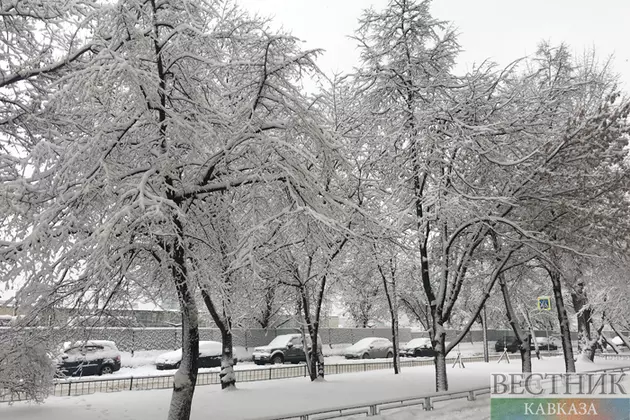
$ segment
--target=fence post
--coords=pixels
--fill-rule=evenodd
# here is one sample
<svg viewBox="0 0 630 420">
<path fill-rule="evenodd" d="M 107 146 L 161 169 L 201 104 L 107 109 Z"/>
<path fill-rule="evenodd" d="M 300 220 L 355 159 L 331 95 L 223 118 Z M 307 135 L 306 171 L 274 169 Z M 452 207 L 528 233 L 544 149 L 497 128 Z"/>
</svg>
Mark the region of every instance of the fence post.
<svg viewBox="0 0 630 420">
<path fill-rule="evenodd" d="M 468 400 L 469 401 L 475 401 L 476 397 L 475 396 L 475 391 L 473 390 L 474 391 L 469 391 Z"/>
<path fill-rule="evenodd" d="M 131 391 L 133 387 L 133 378 L 134 380 L 133 375 L 130 380 L 130 385 L 129 390 Z"/>
<path fill-rule="evenodd" d="M 272 378 L 272 368 L 269 368 L 269 378 L 267 379 L 271 380 Z"/>
<path fill-rule="evenodd" d="M 432 410 L 433 408 L 431 404 L 431 398 L 429 397 L 425 397 L 424 405 L 424 409 L 427 411 Z"/>
<path fill-rule="evenodd" d="M 68 396 L 72 395 L 71 394 L 71 386 L 72 382 L 70 380 L 68 383 Z"/>
</svg>

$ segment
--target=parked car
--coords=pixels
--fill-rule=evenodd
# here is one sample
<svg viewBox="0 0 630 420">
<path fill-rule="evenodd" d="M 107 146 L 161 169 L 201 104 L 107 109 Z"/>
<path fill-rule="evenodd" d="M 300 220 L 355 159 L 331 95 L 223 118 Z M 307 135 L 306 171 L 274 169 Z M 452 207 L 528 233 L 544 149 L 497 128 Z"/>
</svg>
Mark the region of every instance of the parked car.
<svg viewBox="0 0 630 420">
<path fill-rule="evenodd" d="M 97 340 L 89 340 L 84 342 L 68 343 L 62 347 L 62 352 L 57 359 L 57 369 L 59 374 L 63 376 L 84 376 L 110 374 L 120 369 L 121 365 L 120 353 L 113 341 Z"/>
<path fill-rule="evenodd" d="M 275 337 L 268 345 L 255 348 L 252 356 L 254 363 L 258 365 L 270 364 L 282 364 L 286 362 L 297 363 L 302 362 L 306 362 L 308 353 L 310 356 L 311 342 L 310 337 L 306 335 L 307 347 L 307 352 L 305 353 L 301 334 L 286 334 Z M 322 340 L 318 335 L 318 347 L 321 353 L 322 345 Z"/>
<path fill-rule="evenodd" d="M 216 367 L 221 367 L 222 347 L 222 343 L 214 341 L 199 341 L 199 360 L 198 365 L 201 368 Z M 182 358 L 182 348 L 162 354 L 156 358 L 156 369 L 161 370 L 176 369 L 180 366 Z M 234 358 L 234 363 L 237 364 L 237 358 Z"/>
<path fill-rule="evenodd" d="M 434 357 L 436 353 L 433 348 L 431 342 L 430 338 L 415 338 L 410 341 L 401 348 L 400 353 L 401 357 Z"/>
<path fill-rule="evenodd" d="M 350 359 L 366 359 L 381 358 L 385 357 L 389 358 L 393 357 L 393 344 L 389 339 L 376 337 L 369 337 L 360 340 L 356 343 L 346 349 L 344 353 L 345 358 Z"/>
<path fill-rule="evenodd" d="M 555 341 L 556 340 L 552 337 L 549 338 L 545 337 L 536 337 L 536 341 L 538 345 L 539 350 L 558 350 L 558 346 Z M 532 341 L 530 345 L 530 350 L 535 350 L 535 345 L 533 341 Z"/>
<path fill-rule="evenodd" d="M 505 347 L 508 352 L 514 352 L 518 351 L 519 347 L 518 342 L 516 336 L 505 336 L 498 339 L 495 344 L 495 351 L 499 352 L 503 352 Z"/>
</svg>

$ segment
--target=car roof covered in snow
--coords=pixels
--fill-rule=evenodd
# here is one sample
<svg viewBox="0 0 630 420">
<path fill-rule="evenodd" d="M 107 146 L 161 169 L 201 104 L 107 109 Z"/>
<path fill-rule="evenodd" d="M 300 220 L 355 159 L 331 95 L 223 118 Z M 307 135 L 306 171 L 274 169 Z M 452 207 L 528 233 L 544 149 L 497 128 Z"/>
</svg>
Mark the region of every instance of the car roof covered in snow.
<svg viewBox="0 0 630 420">
<path fill-rule="evenodd" d="M 64 349 L 68 349 L 77 347 L 94 346 L 101 346 L 106 348 L 113 349 L 117 350 L 117 346 L 113 341 L 107 340 L 87 340 L 85 341 L 77 341 L 73 343 L 72 342 L 68 342 L 63 345 Z"/>
</svg>

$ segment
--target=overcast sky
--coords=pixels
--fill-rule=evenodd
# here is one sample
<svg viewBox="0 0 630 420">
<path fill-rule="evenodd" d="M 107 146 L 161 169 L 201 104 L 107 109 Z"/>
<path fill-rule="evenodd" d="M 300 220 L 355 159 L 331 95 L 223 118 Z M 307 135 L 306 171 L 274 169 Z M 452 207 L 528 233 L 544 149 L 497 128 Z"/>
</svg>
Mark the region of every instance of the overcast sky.
<svg viewBox="0 0 630 420">
<path fill-rule="evenodd" d="M 605 59 L 611 54 L 615 55 L 614 70 L 621 75 L 626 91 L 630 91 L 630 0 L 433 0 L 431 9 L 434 17 L 452 22 L 460 33 L 459 40 L 464 51 L 460 56 L 459 70 L 464 70 L 474 62 L 478 63 L 487 58 L 505 65 L 517 58 L 534 52 L 539 41 L 545 38 L 555 44 L 564 41 L 570 45 L 574 54 L 581 54 L 587 49 L 595 48 L 600 58 Z M 357 63 L 358 55 L 353 41 L 347 38 L 357 26 L 357 20 L 364 9 L 370 6 L 380 10 L 386 6 L 388 0 L 236 0 L 243 6 L 253 12 L 274 17 L 274 22 L 305 41 L 306 48 L 322 48 L 327 51 L 318 61 L 320 68 L 328 73 L 334 71 L 349 71 Z"/>
</svg>

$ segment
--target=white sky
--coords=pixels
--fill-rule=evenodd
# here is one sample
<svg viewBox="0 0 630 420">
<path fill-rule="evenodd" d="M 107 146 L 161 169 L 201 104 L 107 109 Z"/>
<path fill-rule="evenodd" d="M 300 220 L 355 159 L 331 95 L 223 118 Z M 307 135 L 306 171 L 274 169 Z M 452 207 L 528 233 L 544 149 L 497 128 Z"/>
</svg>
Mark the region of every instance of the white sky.
<svg viewBox="0 0 630 420">
<path fill-rule="evenodd" d="M 594 46 L 602 60 L 611 54 L 615 55 L 613 69 L 620 74 L 626 91 L 630 91 L 630 0 L 433 0 L 431 8 L 433 17 L 452 22 L 460 33 L 459 42 L 465 51 L 460 56 L 459 69 L 465 70 L 474 62 L 478 63 L 487 58 L 504 65 L 522 56 L 534 53 L 539 40 L 547 39 L 554 43 L 567 42 L 577 56 Z M 320 68 L 328 73 L 335 71 L 350 71 L 358 62 L 358 54 L 355 50 L 355 43 L 347 38 L 357 27 L 357 19 L 365 8 L 372 6 L 377 9 L 384 9 L 388 0 L 236 0 L 245 8 L 265 16 L 273 16 L 275 23 L 305 41 L 305 48 L 322 48 L 327 51 L 318 61 Z"/>
</svg>

